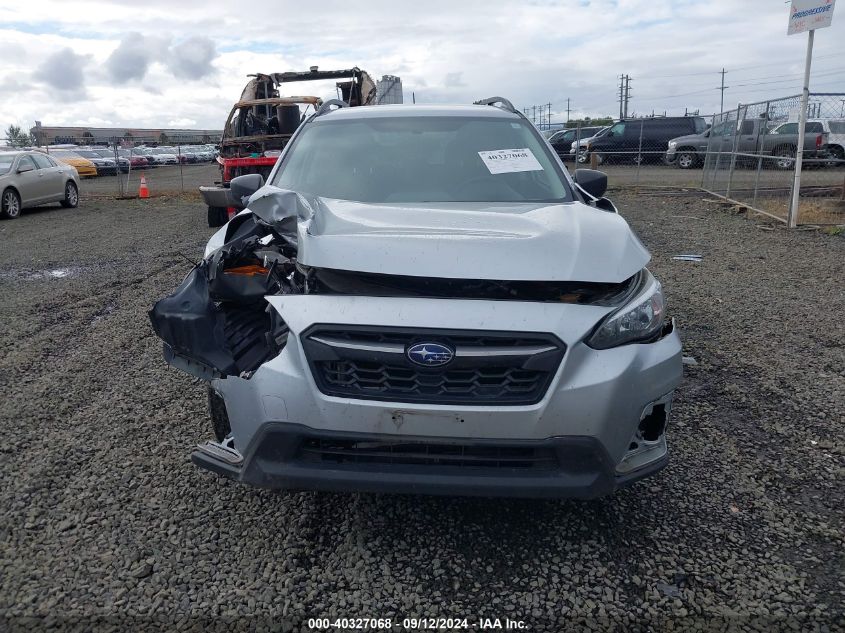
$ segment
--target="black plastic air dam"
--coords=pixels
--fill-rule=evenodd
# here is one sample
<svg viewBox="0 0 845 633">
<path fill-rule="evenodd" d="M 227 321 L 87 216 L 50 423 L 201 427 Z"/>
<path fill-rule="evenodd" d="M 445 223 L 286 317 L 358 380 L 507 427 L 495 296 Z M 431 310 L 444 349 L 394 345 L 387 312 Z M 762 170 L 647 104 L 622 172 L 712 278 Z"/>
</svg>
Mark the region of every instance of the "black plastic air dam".
<svg viewBox="0 0 845 633">
<path fill-rule="evenodd" d="M 255 369 L 280 350 L 268 340 L 267 333 L 273 329 L 273 321 L 266 305 L 256 304 L 244 305 L 215 303 L 209 295 L 209 284 L 205 266 L 201 265 L 190 272 L 173 294 L 158 301 L 148 313 L 155 333 L 165 342 L 165 360 L 170 364 L 190 374 L 207 380 L 219 376 L 236 376 Z"/>
</svg>

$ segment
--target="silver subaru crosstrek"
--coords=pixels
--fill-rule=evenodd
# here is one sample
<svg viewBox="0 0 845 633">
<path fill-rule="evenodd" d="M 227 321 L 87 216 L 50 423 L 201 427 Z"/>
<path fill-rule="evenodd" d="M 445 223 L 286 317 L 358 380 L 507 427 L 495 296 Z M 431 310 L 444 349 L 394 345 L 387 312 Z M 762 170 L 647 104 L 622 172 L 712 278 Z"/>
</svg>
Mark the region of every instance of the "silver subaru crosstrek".
<svg viewBox="0 0 845 633">
<path fill-rule="evenodd" d="M 23 209 L 53 202 L 59 202 L 66 207 L 77 207 L 79 200 L 79 177 L 75 169 L 71 166 L 56 162 L 52 157 L 37 151 L 9 151 L 0 153 L 0 217 L 11 219 L 17 218 Z"/>
<path fill-rule="evenodd" d="M 682 378 L 681 344 L 660 285 L 646 267 L 650 255 L 604 194 L 608 179 L 600 172 L 577 169 L 572 177 L 534 126 L 505 99 L 494 98 L 466 106 L 323 107 L 300 126 L 265 183 L 259 174 L 232 179 L 232 196 L 248 200 L 247 207 L 209 240 L 204 258 L 172 295 L 159 301 L 149 313 L 170 364 L 208 382 L 214 440 L 200 444 L 191 456 L 197 465 L 243 483 L 272 488 L 412 492 L 431 494 L 585 498 L 604 495 L 661 469 L 668 462 L 666 435 L 674 391 Z"/>
</svg>

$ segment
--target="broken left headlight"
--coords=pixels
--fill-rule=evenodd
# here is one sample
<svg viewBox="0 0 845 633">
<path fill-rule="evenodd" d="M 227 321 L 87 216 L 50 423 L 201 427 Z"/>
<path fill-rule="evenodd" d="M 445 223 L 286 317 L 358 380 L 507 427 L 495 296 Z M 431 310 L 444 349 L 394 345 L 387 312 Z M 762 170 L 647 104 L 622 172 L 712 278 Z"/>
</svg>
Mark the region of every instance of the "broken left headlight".
<svg viewBox="0 0 845 633">
<path fill-rule="evenodd" d="M 644 275 L 642 288 L 630 302 L 604 320 L 587 340 L 587 344 L 596 349 L 606 349 L 629 343 L 648 341 L 656 337 L 663 327 L 665 318 L 665 301 L 661 285 L 648 270 L 643 270 Z"/>
</svg>

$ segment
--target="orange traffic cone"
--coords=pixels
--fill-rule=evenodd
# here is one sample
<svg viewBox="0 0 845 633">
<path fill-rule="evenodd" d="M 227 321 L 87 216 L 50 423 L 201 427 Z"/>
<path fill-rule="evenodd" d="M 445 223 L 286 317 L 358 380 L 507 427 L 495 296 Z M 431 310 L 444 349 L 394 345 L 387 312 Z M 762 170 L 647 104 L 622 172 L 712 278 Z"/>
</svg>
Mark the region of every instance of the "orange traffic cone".
<svg viewBox="0 0 845 633">
<path fill-rule="evenodd" d="M 145 199 L 150 197 L 149 190 L 146 181 L 145 176 L 142 174 L 140 181 L 139 192 L 139 198 Z"/>
</svg>

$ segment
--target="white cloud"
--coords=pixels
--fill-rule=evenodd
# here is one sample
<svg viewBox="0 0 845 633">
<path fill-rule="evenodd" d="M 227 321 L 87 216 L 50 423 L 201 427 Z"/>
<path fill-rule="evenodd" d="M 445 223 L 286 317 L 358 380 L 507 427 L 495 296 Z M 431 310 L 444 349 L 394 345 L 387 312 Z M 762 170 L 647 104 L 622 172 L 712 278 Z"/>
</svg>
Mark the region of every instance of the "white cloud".
<svg viewBox="0 0 845 633">
<path fill-rule="evenodd" d="M 724 66 L 728 71 L 726 104 L 796 93 L 800 86 L 805 37 L 785 35 L 788 5 L 770 0 L 707 0 L 534 0 L 528 3 L 515 0 L 432 0 L 426 3 L 380 0 L 364 3 L 328 0 L 310 6 L 301 2 L 253 0 L 248 6 L 218 0 L 174 5 L 173 0 L 113 0 L 109 2 L 32 0 L 0 7 L 0 91 L 16 98 L 0 100 L 0 128 L 14 122 L 29 127 L 36 118 L 46 125 L 79 123 L 96 119 L 138 127 L 167 125 L 171 121 L 194 121 L 197 126 L 219 128 L 250 73 L 305 69 L 316 64 L 323 68 L 362 67 L 375 75 L 401 75 L 408 102 L 415 91 L 417 102 L 466 102 L 494 94 L 509 97 L 519 108 L 548 102 L 560 118 L 569 97 L 574 114 L 600 115 L 617 113 L 617 75 L 627 72 L 632 78 L 632 110 L 682 112 L 685 107 L 710 112 L 719 107 L 718 72 Z M 815 70 L 819 72 L 818 87 L 826 91 L 844 90 L 845 20 L 834 19 L 834 27 L 817 32 Z M 290 90 L 334 97 L 331 83 L 318 86 L 297 83 Z M 759 84 L 754 78 L 773 76 L 781 83 Z"/>
</svg>

